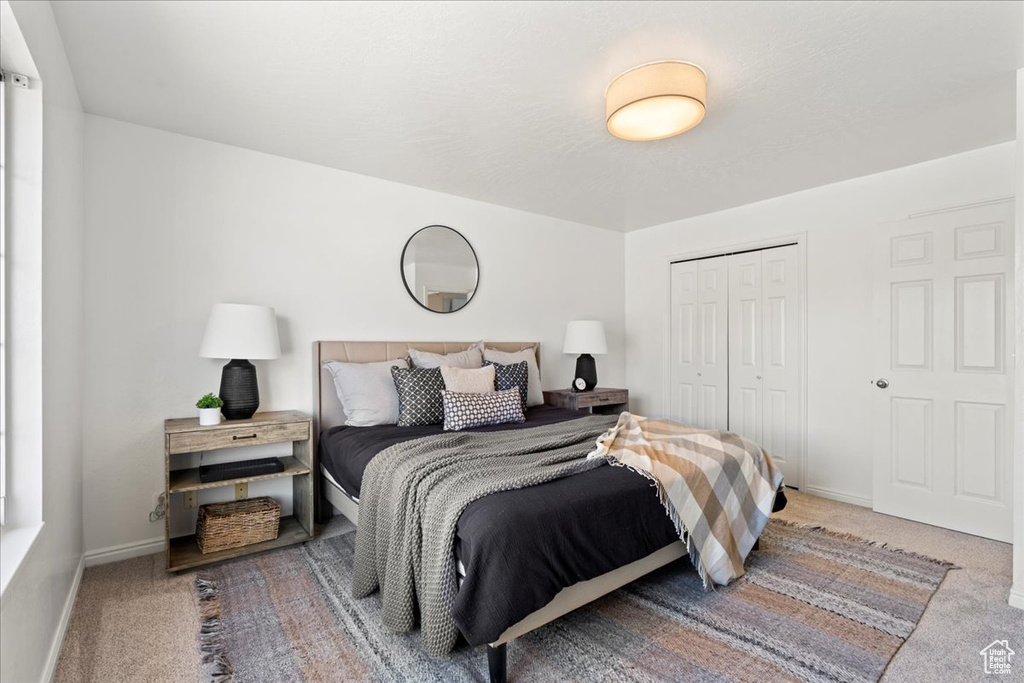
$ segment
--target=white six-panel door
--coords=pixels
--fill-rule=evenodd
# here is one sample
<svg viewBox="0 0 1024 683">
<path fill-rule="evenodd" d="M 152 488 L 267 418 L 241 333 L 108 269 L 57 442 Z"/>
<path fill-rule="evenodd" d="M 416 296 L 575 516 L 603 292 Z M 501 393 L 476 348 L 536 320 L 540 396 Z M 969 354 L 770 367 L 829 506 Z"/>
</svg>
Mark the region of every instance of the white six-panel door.
<svg viewBox="0 0 1024 683">
<path fill-rule="evenodd" d="M 1012 521 L 1011 454 L 1013 411 L 1013 343 L 1012 272 L 1013 202 L 1007 202 L 926 216 L 880 227 L 876 235 L 874 272 L 876 325 L 874 351 L 874 442 L 873 507 L 877 511 L 1004 541 L 1011 539 Z"/>
<path fill-rule="evenodd" d="M 800 288 L 798 247 L 793 246 L 672 264 L 671 307 L 670 416 L 689 425 L 736 432 L 762 445 L 782 470 L 787 484 L 798 488 L 801 484 L 803 438 L 802 375 L 802 336 L 800 332 Z"/>
<path fill-rule="evenodd" d="M 672 354 L 670 364 L 670 414 L 672 418 L 691 425 L 709 429 L 728 429 L 728 273 L 726 256 L 680 263 L 672 265 L 671 296 Z"/>
</svg>

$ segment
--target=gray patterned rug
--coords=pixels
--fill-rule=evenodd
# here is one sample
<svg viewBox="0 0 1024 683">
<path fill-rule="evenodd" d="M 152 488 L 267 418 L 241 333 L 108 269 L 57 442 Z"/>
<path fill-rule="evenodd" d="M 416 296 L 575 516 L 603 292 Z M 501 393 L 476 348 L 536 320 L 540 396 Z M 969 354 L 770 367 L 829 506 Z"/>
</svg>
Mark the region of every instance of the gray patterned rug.
<svg viewBox="0 0 1024 683">
<path fill-rule="evenodd" d="M 748 558 L 746 575 L 728 587 L 706 594 L 688 559 L 680 560 L 509 644 L 510 681 L 766 681 L 877 681 L 900 646 L 911 633 L 951 564 L 824 531 L 772 520 L 761 537 L 761 549 Z M 486 658 L 482 648 L 458 647 L 448 658 L 432 659 L 419 649 L 419 634 L 393 635 L 381 628 L 379 595 L 356 601 L 350 594 L 355 533 L 351 527 L 340 535 L 218 566 L 200 573 L 197 582 L 204 619 L 200 637 L 211 680 L 244 682 L 297 681 L 487 681 Z"/>
</svg>

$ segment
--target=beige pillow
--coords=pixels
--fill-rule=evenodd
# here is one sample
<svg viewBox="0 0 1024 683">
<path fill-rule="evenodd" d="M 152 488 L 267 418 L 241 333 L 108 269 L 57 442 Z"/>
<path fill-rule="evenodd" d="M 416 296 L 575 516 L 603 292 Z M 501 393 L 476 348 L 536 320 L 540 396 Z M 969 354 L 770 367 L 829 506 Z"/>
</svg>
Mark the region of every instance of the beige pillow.
<svg viewBox="0 0 1024 683">
<path fill-rule="evenodd" d="M 535 345 L 526 349 L 515 352 L 505 352 L 490 348 L 484 348 L 484 360 L 506 365 L 513 364 L 523 361 L 527 361 L 528 387 L 527 406 L 530 407 L 544 404 L 544 400 L 539 369 L 537 363 Z"/>
<path fill-rule="evenodd" d="M 445 366 L 451 366 L 463 368 L 480 368 L 483 363 L 483 342 L 478 342 L 469 348 L 463 351 L 446 354 L 439 354 L 413 349 L 409 349 L 409 356 L 412 361 L 412 365 L 417 368 L 435 368 Z"/>
<path fill-rule="evenodd" d="M 441 371 L 444 381 L 446 391 L 461 393 L 490 393 L 495 391 L 495 371 L 494 366 L 486 366 L 481 368 L 469 369 L 447 366 L 441 366 Z"/>
</svg>

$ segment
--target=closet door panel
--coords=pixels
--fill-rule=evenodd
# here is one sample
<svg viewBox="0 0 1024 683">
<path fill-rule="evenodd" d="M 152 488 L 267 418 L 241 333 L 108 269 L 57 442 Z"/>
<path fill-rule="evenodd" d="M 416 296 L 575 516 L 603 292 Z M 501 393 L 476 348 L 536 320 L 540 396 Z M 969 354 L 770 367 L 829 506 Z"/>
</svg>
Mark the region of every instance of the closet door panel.
<svg viewBox="0 0 1024 683">
<path fill-rule="evenodd" d="M 787 484 L 796 487 L 801 486 L 802 438 L 801 375 L 800 297 L 799 260 L 797 245 L 766 250 L 761 253 L 762 264 L 763 338 L 761 385 L 763 401 L 761 445 L 783 472 Z"/>
<path fill-rule="evenodd" d="M 698 288 L 698 273 L 697 262 L 685 262 L 671 265 L 671 353 L 670 366 L 669 413 L 671 418 L 687 424 L 696 424 L 698 420 L 698 408 L 696 400 L 698 355 L 700 346 Z"/>
<path fill-rule="evenodd" d="M 762 439 L 762 423 L 763 403 L 761 382 L 762 370 L 763 340 L 762 269 L 761 252 L 751 252 L 728 256 L 729 282 L 729 429 L 759 444 Z"/>
<path fill-rule="evenodd" d="M 701 313 L 701 344 L 698 382 L 700 387 L 698 426 L 709 429 L 728 429 L 728 377 L 729 373 L 728 338 L 729 323 L 728 314 L 728 262 L 726 256 L 697 261 L 700 287 L 699 294 Z"/>
<path fill-rule="evenodd" d="M 726 429 L 728 417 L 728 264 L 725 257 L 672 264 L 671 279 L 671 353 L 669 409 L 672 418 L 690 425 L 714 429 Z"/>
</svg>

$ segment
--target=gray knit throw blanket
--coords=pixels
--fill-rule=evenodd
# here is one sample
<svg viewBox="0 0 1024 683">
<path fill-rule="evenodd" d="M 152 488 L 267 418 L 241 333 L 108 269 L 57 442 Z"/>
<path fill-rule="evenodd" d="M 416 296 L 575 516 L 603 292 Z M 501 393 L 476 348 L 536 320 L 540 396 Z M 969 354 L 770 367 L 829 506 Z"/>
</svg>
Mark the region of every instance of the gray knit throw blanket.
<svg viewBox="0 0 1024 683">
<path fill-rule="evenodd" d="M 615 424 L 617 417 L 601 415 L 528 429 L 482 433 L 451 433 L 393 445 L 373 458 L 366 468 L 361 489 L 352 594 L 359 599 L 381 588 L 384 626 L 395 633 L 414 629 L 418 610 L 424 651 L 437 657 L 451 652 L 459 632 L 451 613 L 457 586 L 454 544 L 456 524 L 464 509 L 472 502 L 491 493 L 527 487 L 592 469 L 604 461 L 586 458 L 599 436 Z"/>
</svg>

